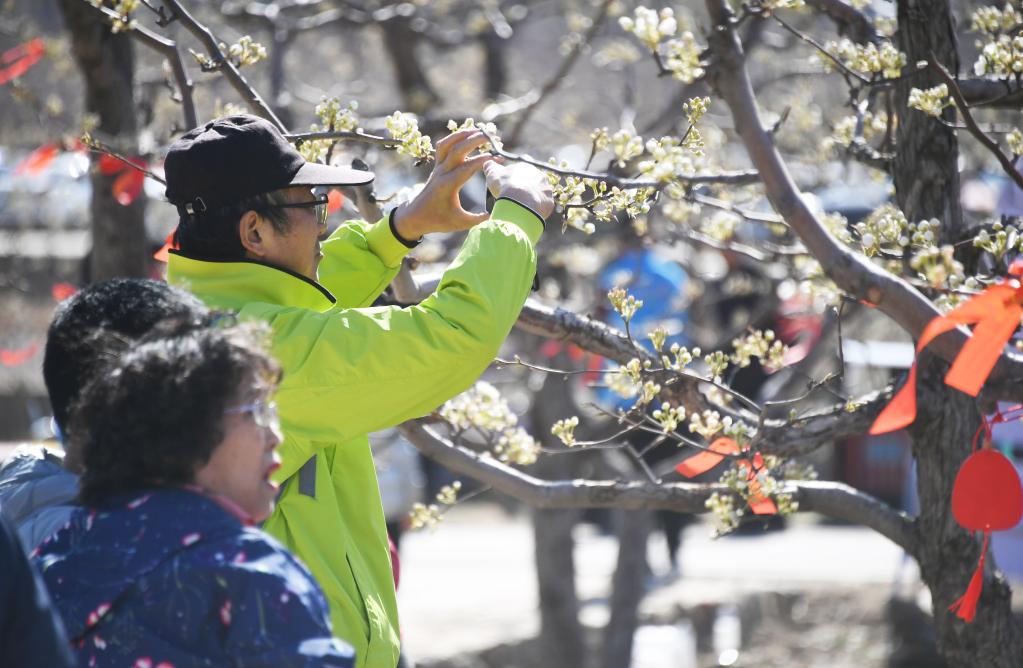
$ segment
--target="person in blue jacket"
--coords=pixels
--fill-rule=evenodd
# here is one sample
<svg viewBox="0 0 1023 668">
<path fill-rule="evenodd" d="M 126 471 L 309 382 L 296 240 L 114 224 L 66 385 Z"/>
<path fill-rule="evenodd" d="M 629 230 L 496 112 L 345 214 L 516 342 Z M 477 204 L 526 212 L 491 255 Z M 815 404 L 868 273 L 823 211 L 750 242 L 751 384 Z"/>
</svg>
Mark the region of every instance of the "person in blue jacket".
<svg viewBox="0 0 1023 668">
<path fill-rule="evenodd" d="M 350 646 L 333 636 L 326 599 L 307 569 L 274 539 L 253 525 L 269 516 L 278 490 L 270 478 L 280 462 L 275 450 L 281 439 L 272 396 L 280 377 L 280 366 L 266 353 L 267 331 L 260 325 L 197 327 L 193 324 L 158 326 L 146 341 L 112 354 L 113 362 L 84 389 L 71 417 L 70 443 L 85 467 L 80 480 L 81 506 L 62 529 L 39 545 L 35 559 L 60 615 L 80 664 L 99 667 L 172 668 L 195 666 L 352 668 L 355 655 Z"/>
</svg>

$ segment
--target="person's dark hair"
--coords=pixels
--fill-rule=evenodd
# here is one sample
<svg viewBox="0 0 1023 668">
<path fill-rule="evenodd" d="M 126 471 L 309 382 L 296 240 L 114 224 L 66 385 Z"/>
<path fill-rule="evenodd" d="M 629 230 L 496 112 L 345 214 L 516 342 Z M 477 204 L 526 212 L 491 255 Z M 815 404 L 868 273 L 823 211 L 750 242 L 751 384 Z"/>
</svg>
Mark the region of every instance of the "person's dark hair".
<svg viewBox="0 0 1023 668">
<path fill-rule="evenodd" d="M 286 234 L 290 228 L 290 222 L 284 210 L 272 207 L 289 203 L 284 190 L 278 190 L 247 198 L 233 205 L 213 209 L 193 215 L 188 214 L 183 207 L 179 207 L 179 223 L 176 233 L 175 240 L 181 251 L 190 257 L 211 260 L 238 260 L 244 258 L 244 248 L 239 237 L 238 226 L 241 217 L 246 211 L 254 210 L 267 219 L 278 233 Z"/>
<path fill-rule="evenodd" d="M 250 323 L 221 328 L 178 326 L 176 331 L 155 331 L 152 336 L 114 361 L 86 387 L 72 414 L 70 440 L 81 454 L 85 469 L 80 482 L 80 502 L 90 506 L 100 505 L 112 495 L 155 486 L 174 486 L 190 483 L 224 437 L 224 411 L 231 406 L 251 400 L 248 384 L 273 389 L 281 377 L 280 365 L 267 353 L 269 337 L 267 325 Z"/>
<path fill-rule="evenodd" d="M 84 386 L 91 378 L 97 365 L 103 363 L 99 353 L 108 354 L 118 341 L 126 345 L 146 334 L 159 322 L 168 318 L 198 323 L 211 318 L 211 312 L 198 298 L 186 291 L 156 280 L 123 278 L 103 281 L 86 287 L 58 305 L 48 330 L 43 363 L 43 375 L 57 427 L 66 434 L 70 407 Z"/>
</svg>

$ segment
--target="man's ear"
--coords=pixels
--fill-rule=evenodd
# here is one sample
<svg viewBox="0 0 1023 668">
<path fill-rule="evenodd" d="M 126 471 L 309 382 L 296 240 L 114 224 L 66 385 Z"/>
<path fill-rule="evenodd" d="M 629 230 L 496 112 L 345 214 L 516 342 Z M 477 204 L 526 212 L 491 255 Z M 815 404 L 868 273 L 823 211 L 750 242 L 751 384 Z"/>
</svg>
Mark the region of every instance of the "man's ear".
<svg viewBox="0 0 1023 668">
<path fill-rule="evenodd" d="M 261 258 L 267 254 L 264 220 L 256 211 L 250 210 L 242 214 L 238 224 L 239 239 L 248 257 Z"/>
</svg>

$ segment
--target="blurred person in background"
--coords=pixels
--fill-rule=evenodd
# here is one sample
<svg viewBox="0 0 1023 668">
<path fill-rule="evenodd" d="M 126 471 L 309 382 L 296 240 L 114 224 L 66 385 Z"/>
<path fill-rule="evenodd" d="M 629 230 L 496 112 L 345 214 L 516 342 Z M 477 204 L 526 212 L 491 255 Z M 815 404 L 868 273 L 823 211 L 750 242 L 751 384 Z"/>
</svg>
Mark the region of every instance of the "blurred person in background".
<svg viewBox="0 0 1023 668">
<path fill-rule="evenodd" d="M 110 339 L 126 347 L 147 333 L 158 323 L 168 318 L 199 323 L 210 317 L 210 310 L 192 294 L 159 281 L 140 279 L 112 279 L 88 286 L 59 304 L 48 329 L 43 364 L 43 376 L 52 409 L 56 435 L 64 448 L 71 406 L 97 369 L 107 363 L 105 356 L 111 349 Z M 29 552 L 66 523 L 75 507 L 79 491 L 78 478 L 82 471 L 81 455 L 68 447 L 63 454 L 34 444 L 17 448 L 0 468 L 0 509 L 15 526 L 24 545 Z"/>
<path fill-rule="evenodd" d="M 354 663 L 353 648 L 332 636 L 327 600 L 307 569 L 274 539 L 252 525 L 269 517 L 278 489 L 269 478 L 280 464 L 275 450 L 281 439 L 272 397 L 280 378 L 280 366 L 266 353 L 266 326 L 246 325 L 214 328 L 167 324 L 150 339 L 128 349 L 114 347 L 111 363 L 86 386 L 72 413 L 69 442 L 82 464 L 80 502 L 67 525 L 37 548 L 35 560 L 60 613 L 80 664 L 92 666 L 227 665 L 249 668 L 294 666 L 350 668 Z"/>
</svg>

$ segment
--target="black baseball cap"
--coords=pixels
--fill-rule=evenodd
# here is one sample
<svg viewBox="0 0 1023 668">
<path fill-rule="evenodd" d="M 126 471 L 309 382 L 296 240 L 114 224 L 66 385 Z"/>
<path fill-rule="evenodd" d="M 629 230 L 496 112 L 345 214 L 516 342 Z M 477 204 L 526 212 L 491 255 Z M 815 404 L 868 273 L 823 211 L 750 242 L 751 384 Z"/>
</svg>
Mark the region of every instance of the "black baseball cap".
<svg viewBox="0 0 1023 668">
<path fill-rule="evenodd" d="M 307 162 L 272 123 L 252 115 L 242 114 L 220 118 L 189 131 L 170 146 L 164 164 L 167 200 L 180 207 L 190 205 L 203 209 L 227 206 L 250 197 L 291 186 L 331 186 L 364 185 L 373 181 L 375 175 L 371 172 Z"/>
</svg>

